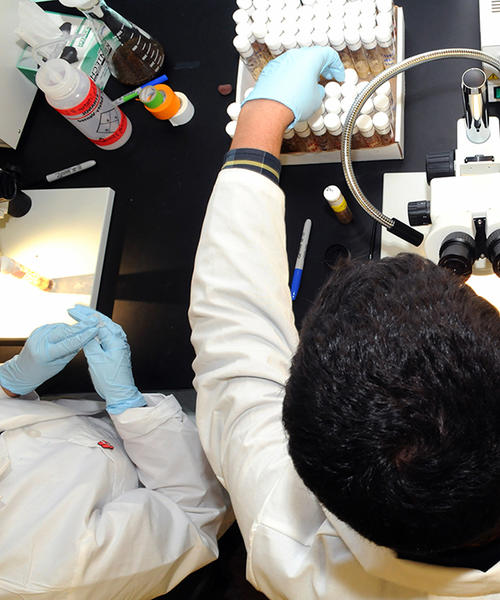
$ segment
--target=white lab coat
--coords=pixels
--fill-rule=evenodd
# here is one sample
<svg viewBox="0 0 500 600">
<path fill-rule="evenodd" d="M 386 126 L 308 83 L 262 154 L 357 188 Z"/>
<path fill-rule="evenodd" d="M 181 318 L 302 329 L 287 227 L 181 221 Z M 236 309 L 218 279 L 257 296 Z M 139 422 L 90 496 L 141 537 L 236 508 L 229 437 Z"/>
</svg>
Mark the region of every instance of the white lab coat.
<svg viewBox="0 0 500 600">
<path fill-rule="evenodd" d="M 297 475 L 287 451 L 287 442 L 281 419 L 284 387 L 298 339 L 289 291 L 284 218 L 284 196 L 279 187 L 261 174 L 234 168 L 220 172 L 207 210 L 195 263 L 190 312 L 192 339 L 197 355 L 194 365 L 197 395 L 197 422 L 203 446 L 216 474 L 229 492 L 248 553 L 247 579 L 272 600 L 380 600 L 447 600 L 458 598 L 500 599 L 500 562 L 485 573 L 472 569 L 442 567 L 398 559 L 393 551 L 372 544 L 323 508 Z"/>
<path fill-rule="evenodd" d="M 149 406 L 129 409 L 111 419 L 103 414 L 104 402 L 85 400 L 40 401 L 36 393 L 22 398 L 8 398 L 2 393 L 0 399 L 0 494 L 0 599 L 36 598 L 42 600 L 147 600 L 163 594 L 189 574 L 217 557 L 217 538 L 229 525 L 231 517 L 226 494 L 216 480 L 203 454 L 195 426 L 184 414 L 174 397 L 157 394 L 144 395 Z"/>
</svg>

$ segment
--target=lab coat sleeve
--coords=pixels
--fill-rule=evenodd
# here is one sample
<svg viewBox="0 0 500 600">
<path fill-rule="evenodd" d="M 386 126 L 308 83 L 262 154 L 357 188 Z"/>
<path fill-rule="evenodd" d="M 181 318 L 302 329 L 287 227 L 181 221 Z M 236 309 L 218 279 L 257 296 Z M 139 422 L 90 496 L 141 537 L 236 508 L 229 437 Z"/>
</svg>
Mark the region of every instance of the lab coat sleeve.
<svg viewBox="0 0 500 600">
<path fill-rule="evenodd" d="M 94 508 L 88 516 L 86 535 L 80 541 L 80 556 L 73 575 L 73 587 L 80 589 L 98 582 L 98 591 L 94 588 L 88 598 L 153 598 L 168 591 L 189 574 L 218 557 L 217 539 L 233 521 L 232 513 L 227 495 L 215 478 L 201 447 L 196 427 L 186 416 L 174 397 L 160 394 L 144 394 L 148 406 L 129 409 L 121 414 L 112 416 L 113 423 L 123 441 L 127 455 L 135 464 L 142 487 L 131 489 Z M 110 460 L 121 460 L 119 456 L 108 450 Z M 119 594 L 119 581 L 127 593 Z"/>
<path fill-rule="evenodd" d="M 235 168 L 220 172 L 208 205 L 195 262 L 189 315 L 192 328 L 192 342 L 196 352 L 194 385 L 197 390 L 197 421 L 203 446 L 215 472 L 230 494 L 237 519 L 248 549 L 254 521 L 285 465 L 290 465 L 281 418 L 284 386 L 288 376 L 290 362 L 298 341 L 288 285 L 288 265 L 286 251 L 284 213 L 284 194 L 278 186 L 262 175 L 247 170 Z"/>
</svg>

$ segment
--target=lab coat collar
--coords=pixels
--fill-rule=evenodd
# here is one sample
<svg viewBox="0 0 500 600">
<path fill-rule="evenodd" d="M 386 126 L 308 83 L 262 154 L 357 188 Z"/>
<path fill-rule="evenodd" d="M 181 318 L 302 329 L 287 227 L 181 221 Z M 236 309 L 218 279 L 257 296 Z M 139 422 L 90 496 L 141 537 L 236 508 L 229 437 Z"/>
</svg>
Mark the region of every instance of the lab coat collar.
<svg viewBox="0 0 500 600">
<path fill-rule="evenodd" d="M 398 558 L 395 552 L 389 548 L 378 546 L 360 535 L 330 512 L 324 508 L 325 515 L 349 549 L 366 571 L 384 580 L 412 589 L 443 597 L 443 600 L 447 597 L 479 596 L 498 593 L 500 578 L 500 561 L 486 572 L 474 569 L 454 568 L 427 564 Z"/>
<path fill-rule="evenodd" d="M 102 412 L 105 408 L 105 402 L 89 400 L 78 400 L 64 399 L 53 401 L 32 400 L 16 398 L 11 398 L 7 399 L 0 399 L 0 431 L 5 431 L 35 424 L 40 422 L 80 415 L 84 415 L 88 416 Z"/>
</svg>

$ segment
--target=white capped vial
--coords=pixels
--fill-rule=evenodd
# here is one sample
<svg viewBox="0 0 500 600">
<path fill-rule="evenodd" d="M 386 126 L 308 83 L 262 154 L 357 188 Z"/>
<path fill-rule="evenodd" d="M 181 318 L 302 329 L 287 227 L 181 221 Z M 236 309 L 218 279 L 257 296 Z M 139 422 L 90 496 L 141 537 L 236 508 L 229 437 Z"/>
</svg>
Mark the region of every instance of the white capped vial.
<svg viewBox="0 0 500 600">
<path fill-rule="evenodd" d="M 352 220 L 352 214 L 343 195 L 338 187 L 334 185 L 329 185 L 324 189 L 323 194 L 325 199 L 334 212 L 339 221 L 344 224 L 349 224 Z"/>
<path fill-rule="evenodd" d="M 374 107 L 377 112 L 383 112 L 389 114 L 391 110 L 391 106 L 390 99 L 386 95 L 382 94 L 375 94 L 373 97 L 373 101 Z"/>
<path fill-rule="evenodd" d="M 328 36 L 325 32 L 314 30 L 311 37 L 312 41 L 312 45 L 316 46 L 320 46 L 324 47 L 329 46 L 329 40 Z"/>
<path fill-rule="evenodd" d="M 226 132 L 229 137 L 233 138 L 236 130 L 237 122 L 238 121 L 231 121 L 226 124 L 225 129 Z"/>
<path fill-rule="evenodd" d="M 297 40 L 295 35 L 290 34 L 286 32 L 284 32 L 284 33 L 281 37 L 281 42 L 286 52 L 286 50 L 288 50 L 293 49 L 298 47 L 297 44 Z"/>
<path fill-rule="evenodd" d="M 305 30 L 300 29 L 299 32 L 296 37 L 297 43 L 300 48 L 307 47 L 309 47 L 313 45 L 311 33 Z"/>
<path fill-rule="evenodd" d="M 376 13 L 376 5 L 375 0 L 361 0 L 360 3 L 360 14 L 365 15 L 375 15 Z"/>
<path fill-rule="evenodd" d="M 391 13 L 380 13 L 376 15 L 376 23 L 377 25 L 382 27 L 386 27 L 390 29 L 391 33 L 393 32 L 394 26 L 393 17 Z"/>
<path fill-rule="evenodd" d="M 328 20 L 324 20 L 316 18 L 314 18 L 311 22 L 311 23 L 313 27 L 313 31 L 316 31 L 321 32 L 325 34 L 328 32 L 329 28 Z"/>
<path fill-rule="evenodd" d="M 315 4 L 313 8 L 315 18 L 326 21 L 330 16 L 330 12 L 329 8 L 325 5 Z"/>
<path fill-rule="evenodd" d="M 357 118 L 356 123 L 362 136 L 365 138 L 365 143 L 367 147 L 372 148 L 380 145 L 380 141 L 374 127 L 372 118 L 367 115 L 362 115 Z"/>
<path fill-rule="evenodd" d="M 252 22 L 255 23 L 260 23 L 258 22 L 264 23 L 264 24 L 268 22 L 267 10 L 255 10 L 252 15 Z"/>
<path fill-rule="evenodd" d="M 250 21 L 250 17 L 248 13 L 243 9 L 237 9 L 237 10 L 233 12 L 232 17 L 235 23 L 238 24 L 243 22 L 244 23 L 249 23 Z"/>
<path fill-rule="evenodd" d="M 357 72 L 360 79 L 368 79 L 371 74 L 369 66 L 363 48 L 358 30 L 351 29 L 344 31 L 345 40 L 351 54 L 354 67 Z"/>
<path fill-rule="evenodd" d="M 282 22 L 282 28 L 283 32 L 281 35 L 285 35 L 295 36 L 298 32 L 299 30 L 298 21 L 294 21 L 286 20 Z"/>
<path fill-rule="evenodd" d="M 236 5 L 237 3 L 238 8 L 247 11 L 251 11 L 253 8 L 253 4 L 252 0 L 236 0 Z"/>
<path fill-rule="evenodd" d="M 304 32 L 311 34 L 314 28 L 312 20 L 303 19 L 299 19 L 297 23 L 299 29 L 299 33 L 303 31 Z"/>
<path fill-rule="evenodd" d="M 352 105 L 354 98 L 355 97 L 343 97 L 340 103 L 341 105 L 341 112 L 345 113 L 349 112 L 350 109 Z"/>
<path fill-rule="evenodd" d="M 339 115 L 335 113 L 327 113 L 323 119 L 324 123 L 328 130 L 333 135 L 341 135 L 343 127 L 342 126 L 341 120 Z"/>
<path fill-rule="evenodd" d="M 377 112 L 372 118 L 374 127 L 377 133 L 379 138 L 382 145 L 387 145 L 394 142 L 394 138 L 392 126 L 388 115 L 384 112 Z"/>
<path fill-rule="evenodd" d="M 383 60 L 384 66 L 386 69 L 396 63 L 396 52 L 393 38 L 391 30 L 387 27 L 377 26 L 375 29 L 375 34 L 380 53 Z"/>
<path fill-rule="evenodd" d="M 374 15 L 362 14 L 361 13 L 359 20 L 359 28 L 362 29 L 373 29 L 375 28 L 377 24 L 376 19 Z"/>
<path fill-rule="evenodd" d="M 361 1 L 359 0 L 349 0 L 345 5 L 345 15 L 359 15 L 361 11 Z"/>
<path fill-rule="evenodd" d="M 331 97 L 325 99 L 324 104 L 326 113 L 333 113 L 339 115 L 341 112 L 341 103 L 338 97 Z"/>
<path fill-rule="evenodd" d="M 282 45 L 280 37 L 269 32 L 265 38 L 265 42 L 270 52 L 274 57 L 278 56 L 284 52 L 284 49 Z"/>
<path fill-rule="evenodd" d="M 226 111 L 231 120 L 236 121 L 238 118 L 239 114 L 241 110 L 241 104 L 238 102 L 233 102 L 228 105 Z"/>
<path fill-rule="evenodd" d="M 271 21 L 267 23 L 268 35 L 270 34 L 275 37 L 279 38 L 282 34 L 283 32 L 283 28 L 282 23 L 279 23 Z"/>
<path fill-rule="evenodd" d="M 335 98 L 339 98 L 341 95 L 341 85 L 337 82 L 333 81 L 326 84 L 324 90 L 325 88 L 325 97 L 328 98 L 334 97 Z"/>
<path fill-rule="evenodd" d="M 348 83 L 344 83 L 341 87 L 341 93 L 343 98 L 349 98 L 352 100 L 351 101 L 355 98 L 357 94 L 356 89 L 356 85 Z"/>
<path fill-rule="evenodd" d="M 300 0 L 285 0 L 285 5 L 284 3 L 285 9 L 298 9 L 301 5 L 301 4 Z"/>
<path fill-rule="evenodd" d="M 348 30 L 351 29 L 357 30 L 360 26 L 360 22 L 359 15 L 347 15 L 347 13 L 344 17 L 344 29 Z"/>
<path fill-rule="evenodd" d="M 253 0 L 253 4 L 255 9 L 258 10 L 267 10 L 269 7 L 269 0 Z"/>
<path fill-rule="evenodd" d="M 376 76 L 384 70 L 384 65 L 383 58 L 378 45 L 375 35 L 375 28 L 362 28 L 360 31 L 360 36 L 371 71 Z"/>
<path fill-rule="evenodd" d="M 348 68 L 346 69 L 345 70 L 345 77 L 343 86 L 344 85 L 355 85 L 358 83 L 359 79 L 357 72 L 353 69 L 352 68 Z"/>
<path fill-rule="evenodd" d="M 310 20 L 314 17 L 314 12 L 313 7 L 309 5 L 304 4 L 298 8 L 299 19 L 303 19 Z"/>
<path fill-rule="evenodd" d="M 353 60 L 350 52 L 347 46 L 345 38 L 343 31 L 335 30 L 331 29 L 328 33 L 330 44 L 334 50 L 336 50 L 345 68 L 354 68 Z"/>
<path fill-rule="evenodd" d="M 376 7 L 378 12 L 381 13 L 391 12 L 392 15 L 393 7 L 393 0 L 376 0 Z"/>
</svg>

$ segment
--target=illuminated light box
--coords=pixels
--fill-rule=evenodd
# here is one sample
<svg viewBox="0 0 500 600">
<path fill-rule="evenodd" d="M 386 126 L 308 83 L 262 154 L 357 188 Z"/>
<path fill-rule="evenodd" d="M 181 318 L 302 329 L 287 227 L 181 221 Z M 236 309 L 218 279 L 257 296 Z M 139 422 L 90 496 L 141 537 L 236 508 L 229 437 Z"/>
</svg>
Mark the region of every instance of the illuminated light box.
<svg viewBox="0 0 500 600">
<path fill-rule="evenodd" d="M 67 309 L 78 303 L 96 308 L 113 202 L 114 192 L 111 188 L 84 188 L 78 189 L 26 190 L 32 201 L 32 209 L 22 218 L 6 217 L 0 221 L 0 253 L 3 257 L 2 265 L 7 257 L 40 275 L 56 282 L 51 291 L 43 291 L 17 275 L 0 272 L 0 339 L 25 339 L 37 326 L 57 322 L 75 323 L 67 313 Z"/>
<path fill-rule="evenodd" d="M 421 172 L 413 173 L 384 173 L 383 199 L 382 212 L 388 216 L 396 218 L 408 225 L 407 205 L 410 201 L 430 199 L 429 194 L 429 187 L 427 183 L 426 174 Z M 493 273 L 486 275 L 478 275 L 472 274 L 466 282 L 478 295 L 483 297 L 500 310 L 500 277 Z M 408 243 L 389 232 L 382 226 L 381 245 L 381 257 L 394 256 L 401 252 L 410 252 L 424 256 L 424 242 L 418 248 Z M 425 235 L 430 226 L 416 226 L 415 229 Z"/>
</svg>

